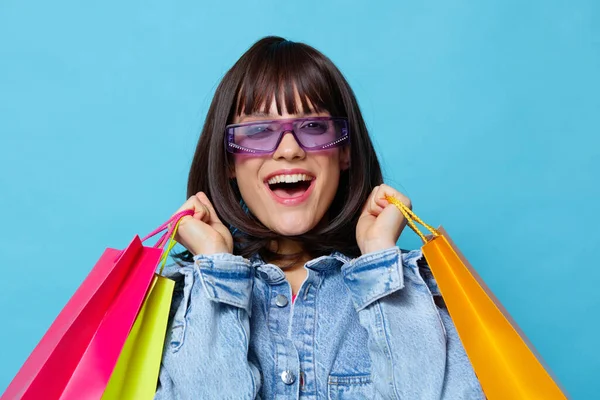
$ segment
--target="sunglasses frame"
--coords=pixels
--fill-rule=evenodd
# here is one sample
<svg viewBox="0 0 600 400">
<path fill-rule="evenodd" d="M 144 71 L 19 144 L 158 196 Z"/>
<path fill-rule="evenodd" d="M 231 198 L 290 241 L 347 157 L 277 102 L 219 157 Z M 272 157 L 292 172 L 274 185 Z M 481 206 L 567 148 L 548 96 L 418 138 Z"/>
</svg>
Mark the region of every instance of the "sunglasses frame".
<svg viewBox="0 0 600 400">
<path fill-rule="evenodd" d="M 280 144 L 284 134 L 291 133 L 298 144 L 304 151 L 320 151 L 342 146 L 348 143 L 349 139 L 349 126 L 348 119 L 344 117 L 305 117 L 301 118 L 283 119 L 254 121 L 245 123 L 233 124 L 227 125 L 225 129 L 225 145 L 227 152 L 235 154 L 263 155 L 274 153 Z M 260 150 L 247 148 L 234 143 L 234 132 L 235 128 L 266 124 L 271 123 L 281 124 L 283 125 L 277 141 L 272 149 L 268 150 Z M 293 128 L 295 123 L 303 121 L 327 121 L 342 122 L 342 136 L 331 142 L 313 147 L 307 147 L 302 144 Z"/>
</svg>

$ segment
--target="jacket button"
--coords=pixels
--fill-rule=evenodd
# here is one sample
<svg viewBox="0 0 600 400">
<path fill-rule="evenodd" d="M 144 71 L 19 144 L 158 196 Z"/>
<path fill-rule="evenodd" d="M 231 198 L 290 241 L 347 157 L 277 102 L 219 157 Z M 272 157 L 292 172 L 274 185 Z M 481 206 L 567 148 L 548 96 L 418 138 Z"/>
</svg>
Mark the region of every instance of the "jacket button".
<svg viewBox="0 0 600 400">
<path fill-rule="evenodd" d="M 288 300 L 286 296 L 280 294 L 276 296 L 275 302 L 278 307 L 284 307 L 288 304 Z"/>
<path fill-rule="evenodd" d="M 289 370 L 286 370 L 281 373 L 281 378 L 283 382 L 287 385 L 290 385 L 294 383 L 295 381 L 295 376 L 293 372 Z"/>
</svg>

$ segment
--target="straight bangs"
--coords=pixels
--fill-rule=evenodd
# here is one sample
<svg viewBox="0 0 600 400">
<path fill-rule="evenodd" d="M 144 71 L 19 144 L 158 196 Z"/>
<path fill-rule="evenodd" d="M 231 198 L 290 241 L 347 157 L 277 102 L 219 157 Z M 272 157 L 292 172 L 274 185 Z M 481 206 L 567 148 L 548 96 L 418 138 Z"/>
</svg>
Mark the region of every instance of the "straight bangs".
<svg viewBox="0 0 600 400">
<path fill-rule="evenodd" d="M 240 116 L 256 114 L 269 114 L 271 104 L 275 101 L 277 112 L 280 116 L 286 111 L 291 114 L 303 114 L 327 112 L 336 117 L 347 117 L 346 113 L 343 107 L 344 102 L 338 86 L 331 70 L 327 64 L 323 62 L 323 56 L 305 44 L 286 41 L 275 41 L 250 49 L 244 75 L 240 83 L 234 103 L 236 106 L 230 116 L 230 121 L 236 116 Z"/>
</svg>

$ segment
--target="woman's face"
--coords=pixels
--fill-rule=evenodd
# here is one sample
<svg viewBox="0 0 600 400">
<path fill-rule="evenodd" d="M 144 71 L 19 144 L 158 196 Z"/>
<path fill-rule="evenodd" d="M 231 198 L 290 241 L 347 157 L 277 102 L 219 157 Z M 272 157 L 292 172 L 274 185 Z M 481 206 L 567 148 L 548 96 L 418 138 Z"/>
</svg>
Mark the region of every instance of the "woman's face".
<svg viewBox="0 0 600 400">
<path fill-rule="evenodd" d="M 300 235 L 312 230 L 322 219 L 333 200 L 339 184 L 340 171 L 349 167 L 349 146 L 319 151 L 305 151 L 296 141 L 293 135 L 287 131 L 273 154 L 265 155 L 234 155 L 234 174 L 242 197 L 252 214 L 271 230 L 283 236 Z M 274 100 L 268 114 L 256 114 L 237 117 L 233 123 L 238 123 L 269 120 L 300 118 L 316 116 L 331 116 L 327 113 L 289 114 L 284 110 L 281 116 L 277 112 Z"/>
</svg>

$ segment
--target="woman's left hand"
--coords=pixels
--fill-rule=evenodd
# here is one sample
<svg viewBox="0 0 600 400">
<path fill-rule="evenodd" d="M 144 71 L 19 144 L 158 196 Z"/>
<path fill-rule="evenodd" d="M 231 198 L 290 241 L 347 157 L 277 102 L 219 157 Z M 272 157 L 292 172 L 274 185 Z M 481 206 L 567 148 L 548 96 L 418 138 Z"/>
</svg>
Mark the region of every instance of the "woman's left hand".
<svg viewBox="0 0 600 400">
<path fill-rule="evenodd" d="M 400 210 L 395 206 L 387 201 L 385 195 L 393 196 L 406 205 L 411 209 L 411 203 L 408 198 L 388 185 L 383 184 L 375 187 L 369 196 L 364 206 L 356 227 L 356 236 L 357 242 L 362 254 L 365 254 L 394 247 L 402 231 L 406 225 L 406 220 Z"/>
</svg>

